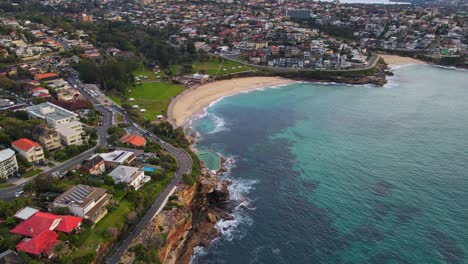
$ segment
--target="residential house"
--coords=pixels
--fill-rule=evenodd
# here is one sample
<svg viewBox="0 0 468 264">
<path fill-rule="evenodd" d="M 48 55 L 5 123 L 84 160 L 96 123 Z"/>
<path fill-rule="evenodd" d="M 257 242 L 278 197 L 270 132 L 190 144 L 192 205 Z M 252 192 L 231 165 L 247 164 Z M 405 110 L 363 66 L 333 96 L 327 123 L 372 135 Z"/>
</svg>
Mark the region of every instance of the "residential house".
<svg viewBox="0 0 468 264">
<path fill-rule="evenodd" d="M 84 161 L 80 168 L 80 171 L 82 171 L 88 174 L 97 175 L 99 175 L 105 172 L 105 166 L 104 159 L 100 156 L 98 155 Z"/>
<path fill-rule="evenodd" d="M 47 125 L 40 124 L 42 125 L 37 125 L 34 129 L 32 133 L 33 139 L 39 142 L 44 148 L 48 150 L 52 150 L 57 149 L 61 147 L 61 142 L 60 137 L 58 132 L 53 129 L 46 126 Z"/>
<path fill-rule="evenodd" d="M 122 150 L 114 150 L 113 152 L 98 154 L 104 159 L 106 170 L 111 170 L 116 168 L 121 165 L 131 165 L 131 164 L 135 159 L 136 158 L 134 152 Z"/>
<path fill-rule="evenodd" d="M 131 134 L 127 134 L 120 138 L 119 141 L 121 143 L 131 145 L 135 147 L 141 147 L 145 145 L 146 144 L 146 140 L 144 137 L 137 135 Z"/>
<path fill-rule="evenodd" d="M 47 230 L 32 238 L 28 239 L 27 238 L 23 240 L 16 245 L 16 250 L 28 253 L 39 257 L 44 256 L 51 256 L 52 252 L 56 245 L 60 242 L 58 239 L 58 234 L 50 230 Z"/>
<path fill-rule="evenodd" d="M 17 173 L 18 169 L 18 164 L 16 158 L 15 153 L 12 149 L 6 148 L 8 149 L 1 150 L 0 153 L 0 179 L 6 179 L 13 175 Z"/>
<path fill-rule="evenodd" d="M 59 242 L 57 233 L 52 230 L 54 230 L 69 234 L 80 227 L 83 219 L 79 217 L 67 215 L 57 215 L 43 212 L 39 212 L 35 209 L 31 208 L 25 208 L 15 215 L 23 215 L 18 219 L 26 219 L 9 232 L 27 237 L 16 245 L 16 249 L 37 256 L 50 256 L 53 249 Z"/>
<path fill-rule="evenodd" d="M 94 187 L 89 186 L 80 184 L 71 188 L 62 194 L 53 201 L 52 206 L 55 207 L 67 207 L 73 215 L 81 217 L 90 221 L 96 223 L 104 217 L 107 213 L 107 206 L 112 196 L 113 195 L 107 194 L 106 189 Z"/>
<path fill-rule="evenodd" d="M 44 156 L 44 152 L 42 146 L 38 143 L 26 138 L 22 138 L 20 139 L 15 141 L 11 143 L 13 148 L 14 149 L 29 162 L 39 163 L 40 162 L 44 162 L 45 158 Z"/>
<path fill-rule="evenodd" d="M 44 74 L 39 74 L 35 75 L 34 80 L 41 82 L 47 81 L 54 80 L 59 78 L 59 75 L 56 73 L 42 73 Z"/>
<path fill-rule="evenodd" d="M 140 170 L 136 167 L 122 166 L 123 165 L 119 166 L 109 173 L 109 176 L 111 176 L 116 184 L 123 182 L 123 183 L 127 183 L 127 185 L 134 187 L 136 191 L 137 190 L 145 183 L 150 180 L 150 177 L 146 176 L 145 177 L 144 171 Z"/>
</svg>

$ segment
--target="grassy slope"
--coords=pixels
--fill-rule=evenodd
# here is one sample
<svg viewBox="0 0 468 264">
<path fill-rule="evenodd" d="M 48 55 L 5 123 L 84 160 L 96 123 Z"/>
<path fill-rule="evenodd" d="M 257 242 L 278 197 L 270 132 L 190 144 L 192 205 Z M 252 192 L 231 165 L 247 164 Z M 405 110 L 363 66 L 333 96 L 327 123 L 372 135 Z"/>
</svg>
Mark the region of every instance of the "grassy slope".
<svg viewBox="0 0 468 264">
<path fill-rule="evenodd" d="M 147 82 L 138 85 L 129 92 L 128 98 L 134 98 L 136 101 L 127 101 L 127 104 L 132 105 L 137 105 L 140 107 L 137 109 L 146 109 L 146 111 L 143 115 L 150 120 L 154 120 L 157 115 L 165 113 L 172 97 L 174 97 L 184 90 L 184 86 L 162 82 Z"/>
<path fill-rule="evenodd" d="M 243 65 L 239 63 L 227 60 L 221 60 L 214 58 L 207 61 L 201 62 L 195 62 L 192 68 L 194 73 L 204 73 L 208 74 L 212 76 L 228 74 L 246 71 L 251 70 L 255 70 L 255 68 L 249 66 Z M 172 65 L 170 68 L 174 75 L 181 71 L 181 65 Z"/>
</svg>

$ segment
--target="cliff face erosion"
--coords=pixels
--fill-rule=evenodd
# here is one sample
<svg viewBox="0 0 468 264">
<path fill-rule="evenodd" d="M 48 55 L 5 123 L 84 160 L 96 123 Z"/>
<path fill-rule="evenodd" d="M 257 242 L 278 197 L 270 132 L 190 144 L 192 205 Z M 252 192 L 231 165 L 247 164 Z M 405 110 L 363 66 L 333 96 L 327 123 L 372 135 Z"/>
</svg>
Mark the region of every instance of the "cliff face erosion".
<svg viewBox="0 0 468 264">
<path fill-rule="evenodd" d="M 122 258 L 120 262 L 127 263 L 132 263 L 135 258 L 134 253 L 130 249 L 138 244 L 147 245 L 159 237 L 166 237 L 164 245 L 159 250 L 159 255 L 161 262 L 169 264 L 190 263 L 192 256 L 194 247 L 199 246 L 207 246 L 211 240 L 220 235 L 219 230 L 215 227 L 217 220 L 231 218 L 227 211 L 229 200 L 229 192 L 227 188 L 230 182 L 225 180 L 222 180 L 216 175 L 211 174 L 207 169 L 204 169 L 194 185 L 190 187 L 178 187 L 182 190 L 176 192 L 169 200 L 164 210 L 152 221 L 132 244 Z"/>
</svg>

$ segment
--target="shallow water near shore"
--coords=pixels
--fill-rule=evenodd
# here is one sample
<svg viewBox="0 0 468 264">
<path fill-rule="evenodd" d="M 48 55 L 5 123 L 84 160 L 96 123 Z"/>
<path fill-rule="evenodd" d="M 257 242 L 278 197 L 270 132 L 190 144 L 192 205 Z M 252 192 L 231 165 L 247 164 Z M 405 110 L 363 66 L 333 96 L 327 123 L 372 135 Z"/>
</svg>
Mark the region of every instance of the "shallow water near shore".
<svg viewBox="0 0 468 264">
<path fill-rule="evenodd" d="M 332 84 L 297 83 L 278 89 L 268 89 L 238 95 L 224 99 L 207 110 L 209 114 L 191 123 L 202 136 L 197 147 L 218 152 L 227 157 L 234 157 L 235 163 L 227 177 L 233 180 L 232 198 L 244 203 L 234 211 L 237 220 L 217 224 L 224 234 L 207 248 L 198 250 L 193 263 L 466 263 L 468 246 L 468 204 L 466 200 L 468 192 L 468 74 L 464 71 L 421 65 L 398 67 L 385 88 Z M 223 122 L 224 129 L 219 129 L 215 122 Z"/>
</svg>

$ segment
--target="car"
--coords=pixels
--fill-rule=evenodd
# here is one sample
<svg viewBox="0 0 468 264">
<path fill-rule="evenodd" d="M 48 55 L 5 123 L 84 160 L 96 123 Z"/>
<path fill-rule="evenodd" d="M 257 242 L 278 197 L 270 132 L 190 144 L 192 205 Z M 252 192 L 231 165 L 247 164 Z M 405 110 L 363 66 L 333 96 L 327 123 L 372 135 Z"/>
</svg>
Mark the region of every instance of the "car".
<svg viewBox="0 0 468 264">
<path fill-rule="evenodd" d="M 176 186 L 180 186 L 178 185 L 182 184 L 182 181 L 178 181 L 176 184 Z"/>
<path fill-rule="evenodd" d="M 15 193 L 15 197 L 17 198 L 21 196 L 24 192 L 25 191 L 18 191 L 16 192 Z"/>
</svg>

